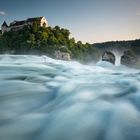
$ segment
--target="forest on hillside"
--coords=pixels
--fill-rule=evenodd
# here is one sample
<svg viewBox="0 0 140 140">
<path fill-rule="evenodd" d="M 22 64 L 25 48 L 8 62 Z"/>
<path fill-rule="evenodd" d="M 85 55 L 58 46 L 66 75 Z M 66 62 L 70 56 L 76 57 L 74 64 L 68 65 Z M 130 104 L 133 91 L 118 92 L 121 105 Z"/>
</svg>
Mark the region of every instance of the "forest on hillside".
<svg viewBox="0 0 140 140">
<path fill-rule="evenodd" d="M 0 51 L 1 55 L 3 53 L 22 54 L 43 54 L 47 55 L 51 57 L 54 57 L 54 53 L 57 49 L 57 51 L 66 52 L 70 54 L 71 58 L 72 59 L 77 60 L 81 62 L 87 62 L 92 60 L 96 60 L 97 56 L 98 58 L 97 50 L 96 50 L 89 44 L 88 43 L 84 44 L 80 41 L 78 41 L 76 42 L 74 38 L 70 38 L 70 31 L 66 29 L 62 28 L 58 27 L 60 26 L 55 26 L 54 28 L 50 27 L 40 27 L 36 24 L 32 25 L 34 26 L 26 26 L 21 30 L 14 32 L 16 31 L 10 31 L 0 35 Z"/>
<path fill-rule="evenodd" d="M 55 51 L 66 52 L 64 53 L 69 53 L 72 60 L 76 60 L 82 63 L 86 63 L 97 62 L 101 59 L 103 52 L 107 50 L 126 50 L 123 57 L 126 60 L 122 63 L 128 65 L 129 65 L 129 62 L 132 66 L 132 64 L 140 61 L 139 59 L 140 53 L 140 39 L 136 40 L 128 41 L 116 41 L 101 43 L 90 44 L 88 43 L 83 44 L 81 41 L 75 41 L 75 39 L 70 37 L 70 32 L 68 29 L 60 28 L 59 26 L 51 27 L 41 27 L 36 23 L 35 22 L 33 26 L 26 26 L 22 29 L 18 31 L 13 31 L 5 32 L 4 34 L 0 34 L 0 53 L 2 54 L 6 53 L 13 54 L 32 54 L 43 55 L 47 55 L 50 57 L 55 58 L 54 53 L 55 55 Z"/>
</svg>

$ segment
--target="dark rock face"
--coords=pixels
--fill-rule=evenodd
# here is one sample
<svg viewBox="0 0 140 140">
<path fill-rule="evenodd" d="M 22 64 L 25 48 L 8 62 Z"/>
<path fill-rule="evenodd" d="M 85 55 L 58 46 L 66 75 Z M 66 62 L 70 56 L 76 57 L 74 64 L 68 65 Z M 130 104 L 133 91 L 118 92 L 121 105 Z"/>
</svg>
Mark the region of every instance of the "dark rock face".
<svg viewBox="0 0 140 140">
<path fill-rule="evenodd" d="M 140 68 L 140 60 L 138 56 L 136 54 L 129 50 L 130 51 L 125 51 L 123 56 L 121 58 L 121 64 L 125 65 L 129 67 Z"/>
<path fill-rule="evenodd" d="M 102 61 L 106 61 L 111 63 L 114 64 L 115 64 L 115 55 L 113 53 L 109 52 L 104 52 L 104 54 L 102 56 Z"/>
<path fill-rule="evenodd" d="M 71 60 L 70 55 L 69 53 L 59 51 L 55 51 L 55 54 L 54 55 L 56 59 L 61 60 L 70 61 Z"/>
</svg>

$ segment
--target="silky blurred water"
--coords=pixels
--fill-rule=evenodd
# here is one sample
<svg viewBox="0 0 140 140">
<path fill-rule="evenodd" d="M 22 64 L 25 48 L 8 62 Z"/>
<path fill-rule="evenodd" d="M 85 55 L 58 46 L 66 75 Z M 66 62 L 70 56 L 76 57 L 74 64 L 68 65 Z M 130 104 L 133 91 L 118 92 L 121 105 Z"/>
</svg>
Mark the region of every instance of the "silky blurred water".
<svg viewBox="0 0 140 140">
<path fill-rule="evenodd" d="M 106 62 L 100 62 L 96 65 L 83 65 L 77 62 L 69 62 L 51 59 L 46 56 L 32 56 L 22 55 L 18 56 L 10 55 L 1 55 L 0 58 L 0 140 L 140 140 L 140 70 L 130 69 L 124 66 L 114 66 Z"/>
</svg>

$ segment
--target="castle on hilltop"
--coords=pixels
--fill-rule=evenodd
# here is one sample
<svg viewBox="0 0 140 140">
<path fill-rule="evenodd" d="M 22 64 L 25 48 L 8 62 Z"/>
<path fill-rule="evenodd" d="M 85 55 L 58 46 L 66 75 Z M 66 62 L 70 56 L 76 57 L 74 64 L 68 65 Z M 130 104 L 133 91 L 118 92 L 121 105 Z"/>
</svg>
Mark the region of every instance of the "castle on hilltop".
<svg viewBox="0 0 140 140">
<path fill-rule="evenodd" d="M 13 31 L 17 31 L 23 29 L 23 27 L 30 25 L 31 27 L 36 21 L 37 23 L 40 27 L 44 27 L 42 26 L 47 27 L 48 27 L 48 22 L 45 17 L 36 17 L 32 18 L 28 18 L 27 20 L 17 21 L 16 20 L 10 23 L 9 27 L 5 21 L 4 22 L 1 27 L 2 34 L 6 32 Z"/>
</svg>

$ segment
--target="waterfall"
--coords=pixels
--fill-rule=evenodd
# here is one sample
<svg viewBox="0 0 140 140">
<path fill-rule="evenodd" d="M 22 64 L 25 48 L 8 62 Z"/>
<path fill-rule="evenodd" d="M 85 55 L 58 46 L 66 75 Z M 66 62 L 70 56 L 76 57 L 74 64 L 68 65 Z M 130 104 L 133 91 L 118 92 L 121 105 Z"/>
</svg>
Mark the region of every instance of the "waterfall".
<svg viewBox="0 0 140 140">
<path fill-rule="evenodd" d="M 120 66 L 121 62 L 121 58 L 123 54 L 118 52 L 114 52 L 115 58 L 115 64 L 116 66 Z"/>
<path fill-rule="evenodd" d="M 116 55 L 115 58 L 115 64 L 116 66 L 120 66 L 121 62 L 121 55 Z"/>
<path fill-rule="evenodd" d="M 140 79 L 139 70 L 131 69 L 122 66 L 116 67 L 109 63 L 99 63 L 96 65 L 83 65 L 77 62 L 71 61 L 55 60 L 46 56 L 20 55 L 0 55 L 0 139 L 3 140 L 67 140 L 140 140 L 140 90 L 139 86 L 140 84 L 138 79 Z M 120 64 L 120 55 L 116 55 L 116 65 Z M 112 58 L 114 59 L 115 52 Z"/>
</svg>

